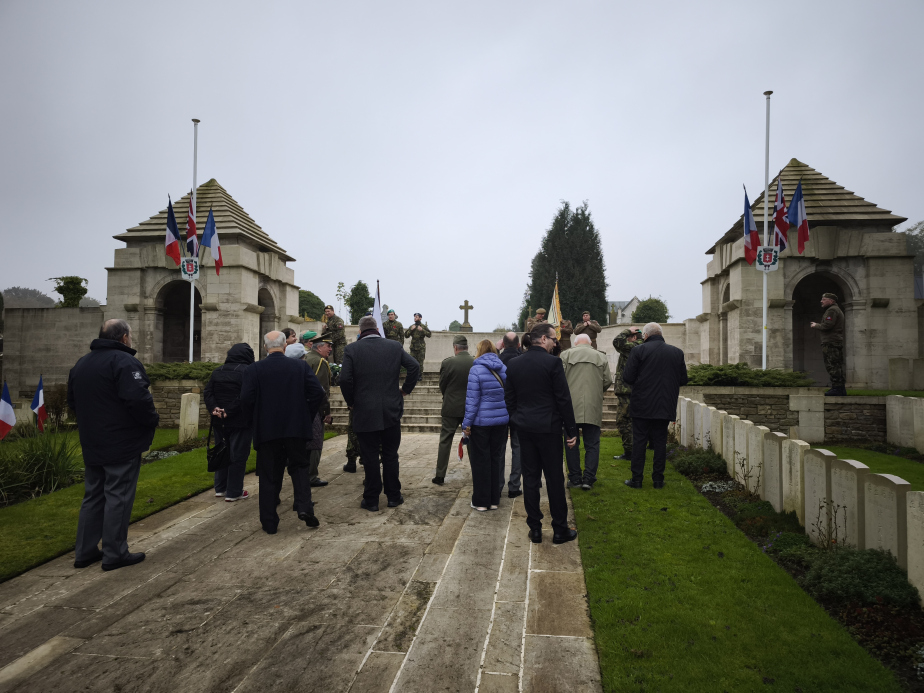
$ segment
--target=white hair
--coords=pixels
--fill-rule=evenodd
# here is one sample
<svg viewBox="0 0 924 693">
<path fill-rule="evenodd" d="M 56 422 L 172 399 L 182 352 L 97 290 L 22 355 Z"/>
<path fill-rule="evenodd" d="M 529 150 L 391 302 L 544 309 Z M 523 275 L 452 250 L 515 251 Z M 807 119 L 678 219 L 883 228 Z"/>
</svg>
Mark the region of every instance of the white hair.
<svg viewBox="0 0 924 693">
<path fill-rule="evenodd" d="M 577 335 L 574 339 L 574 345 L 585 344 L 591 344 L 592 340 L 587 334 L 582 334 Z"/>
<path fill-rule="evenodd" d="M 286 337 L 284 333 L 276 331 L 268 332 L 264 337 L 264 344 L 267 350 L 271 349 L 282 348 L 286 342 Z M 271 337 L 271 335 L 276 335 L 276 337 Z"/>
<path fill-rule="evenodd" d="M 658 323 L 654 322 L 650 322 L 643 327 L 641 331 L 644 338 L 646 338 L 652 335 L 661 335 L 662 331 L 661 327 Z"/>
</svg>

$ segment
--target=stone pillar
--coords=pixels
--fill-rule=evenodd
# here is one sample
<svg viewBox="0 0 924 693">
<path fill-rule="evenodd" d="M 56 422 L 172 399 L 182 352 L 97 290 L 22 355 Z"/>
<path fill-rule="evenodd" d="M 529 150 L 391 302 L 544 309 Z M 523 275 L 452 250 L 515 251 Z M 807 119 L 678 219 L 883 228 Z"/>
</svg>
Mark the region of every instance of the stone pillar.
<svg viewBox="0 0 924 693">
<path fill-rule="evenodd" d="M 733 480 L 736 476 L 735 468 L 736 464 L 735 447 L 737 424 L 740 420 L 740 417 L 733 415 L 727 415 L 723 424 L 723 442 L 722 446 L 723 456 L 726 462 L 728 474 Z"/>
<path fill-rule="evenodd" d="M 810 449 L 809 444 L 801 440 L 787 439 L 782 441 L 782 496 L 784 512 L 795 512 L 802 526 L 806 526 L 803 463 L 805 452 Z"/>
<path fill-rule="evenodd" d="M 710 439 L 712 451 L 721 456 L 723 455 L 724 432 L 724 425 L 727 414 L 725 411 L 717 410 L 713 407 L 710 407 Z"/>
<path fill-rule="evenodd" d="M 198 435 L 199 409 L 200 395 L 195 393 L 186 393 L 181 395 L 180 414 L 180 421 L 178 435 L 178 443 L 181 444 L 189 440 L 195 439 Z"/>
<path fill-rule="evenodd" d="M 866 474 L 864 481 L 865 511 L 865 538 L 866 548 L 888 550 L 896 557 L 899 565 L 907 570 L 907 536 L 906 495 L 910 487 L 909 482 L 891 474 Z"/>
<path fill-rule="evenodd" d="M 832 513 L 832 526 L 836 529 L 838 542 L 861 549 L 865 549 L 865 520 L 864 479 L 869 470 L 867 466 L 853 460 L 834 459 L 831 463 L 831 499 L 837 508 L 836 517 Z"/>
<path fill-rule="evenodd" d="M 744 484 L 745 480 L 744 476 L 749 468 L 748 460 L 749 448 L 749 430 L 753 427 L 753 423 L 747 420 L 740 420 L 735 422 L 734 447 L 734 467 L 733 478 L 740 483 Z"/>
<path fill-rule="evenodd" d="M 806 533 L 815 544 L 820 545 L 831 538 L 830 483 L 831 461 L 837 458 L 835 454 L 827 450 L 819 449 L 810 449 L 805 451 L 803 462 L 803 471 Z"/>
<path fill-rule="evenodd" d="M 761 490 L 761 498 L 770 502 L 776 512 L 783 512 L 782 461 L 782 442 L 788 439 L 783 433 L 766 431 L 763 436 L 763 466 Z"/>
<path fill-rule="evenodd" d="M 764 492 L 762 492 L 764 468 L 763 461 L 763 448 L 764 434 L 769 433 L 769 428 L 764 426 L 757 426 L 752 424 L 748 430 L 748 454 L 747 477 L 747 487 L 749 491 L 762 497 Z"/>
<path fill-rule="evenodd" d="M 915 492 L 909 491 L 906 495 L 907 549 L 907 568 L 909 582 L 917 588 L 924 597 L 924 492 Z"/>
</svg>

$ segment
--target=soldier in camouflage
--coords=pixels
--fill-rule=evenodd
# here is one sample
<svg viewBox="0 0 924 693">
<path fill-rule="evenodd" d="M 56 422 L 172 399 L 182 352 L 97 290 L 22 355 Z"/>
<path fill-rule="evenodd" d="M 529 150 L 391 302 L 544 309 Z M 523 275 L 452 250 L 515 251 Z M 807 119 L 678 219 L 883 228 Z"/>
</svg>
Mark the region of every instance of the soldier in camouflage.
<svg viewBox="0 0 924 693">
<path fill-rule="evenodd" d="M 324 311 L 326 327 L 325 334 L 330 336 L 333 348 L 333 363 L 342 364 L 343 354 L 346 344 L 344 325 L 343 320 L 336 315 L 332 305 L 326 305 Z"/>
<path fill-rule="evenodd" d="M 425 339 L 432 337 L 431 332 L 425 324 L 422 324 L 422 315 L 419 313 L 414 313 L 415 323 L 405 331 L 404 336 L 411 339 L 411 343 L 409 353 L 420 364 L 420 377 L 422 380 L 424 369 L 424 363 L 426 352 L 426 346 Z"/>
<path fill-rule="evenodd" d="M 532 331 L 533 327 L 540 323 L 547 322 L 546 316 L 547 310 L 540 308 L 536 310 L 536 315 L 527 319 L 525 323 L 525 333 L 528 333 Z"/>
<path fill-rule="evenodd" d="M 347 439 L 346 454 L 348 462 L 343 468 L 344 472 L 355 473 L 357 470 L 356 464 L 357 458 L 360 458 L 361 453 L 358 439 L 353 430 L 353 410 L 350 408 L 347 429 Z M 361 458 L 359 463 L 362 464 Z"/>
<path fill-rule="evenodd" d="M 821 322 L 810 324 L 811 328 L 821 332 L 821 344 L 824 364 L 831 381 L 831 387 L 824 395 L 829 396 L 846 396 L 846 389 L 844 341 L 844 314 L 837 304 L 838 298 L 834 293 L 824 293 L 821 302 L 821 307 L 825 309 Z"/>
<path fill-rule="evenodd" d="M 384 332 L 386 338 L 399 342 L 403 347 L 405 339 L 405 333 L 403 325 L 397 320 L 397 316 L 394 310 L 389 310 L 387 313 L 387 320 L 383 325 Z"/>
<path fill-rule="evenodd" d="M 616 426 L 622 439 L 624 454 L 620 456 L 614 456 L 614 459 L 621 459 L 630 460 L 632 452 L 632 421 L 629 411 L 631 387 L 623 381 L 623 373 L 631 351 L 635 347 L 642 343 L 639 340 L 641 334 L 638 329 L 625 329 L 613 339 L 613 345 L 619 354 L 614 381 L 614 392 L 617 398 Z"/>
</svg>

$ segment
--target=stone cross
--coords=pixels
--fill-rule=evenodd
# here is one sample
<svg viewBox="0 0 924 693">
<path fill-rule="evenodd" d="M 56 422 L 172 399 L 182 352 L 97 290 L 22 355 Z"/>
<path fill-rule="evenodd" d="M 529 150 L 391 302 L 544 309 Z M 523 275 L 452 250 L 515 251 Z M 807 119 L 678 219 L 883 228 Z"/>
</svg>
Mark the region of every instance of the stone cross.
<svg viewBox="0 0 924 693">
<path fill-rule="evenodd" d="M 471 306 L 466 298 L 463 304 L 458 307 L 464 311 L 464 320 L 461 326 L 461 332 L 473 332 L 473 329 L 469 322 L 468 315 L 469 311 L 475 309 L 472 305 Z"/>
</svg>

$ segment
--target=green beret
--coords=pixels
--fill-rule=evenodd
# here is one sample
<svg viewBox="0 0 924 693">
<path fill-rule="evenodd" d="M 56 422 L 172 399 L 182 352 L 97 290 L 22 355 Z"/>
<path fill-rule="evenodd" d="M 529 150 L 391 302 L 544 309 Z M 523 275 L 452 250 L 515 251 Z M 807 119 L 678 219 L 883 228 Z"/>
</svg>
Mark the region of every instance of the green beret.
<svg viewBox="0 0 924 693">
<path fill-rule="evenodd" d="M 317 336 L 317 332 L 313 331 L 305 331 L 301 337 L 302 341 L 307 341 L 312 340 Z"/>
</svg>

